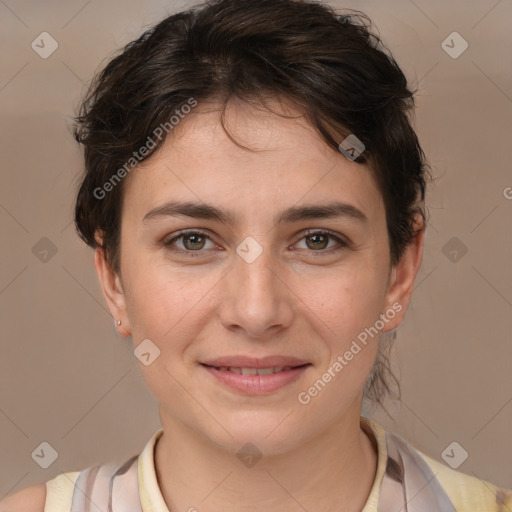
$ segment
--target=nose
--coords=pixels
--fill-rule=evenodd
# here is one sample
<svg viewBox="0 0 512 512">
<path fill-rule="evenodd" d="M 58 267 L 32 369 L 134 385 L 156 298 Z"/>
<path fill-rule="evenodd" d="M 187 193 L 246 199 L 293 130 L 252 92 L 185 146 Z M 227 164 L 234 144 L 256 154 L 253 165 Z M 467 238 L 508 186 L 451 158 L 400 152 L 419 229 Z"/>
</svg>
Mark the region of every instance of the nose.
<svg viewBox="0 0 512 512">
<path fill-rule="evenodd" d="M 225 328 L 234 331 L 243 331 L 246 336 L 252 338 L 264 339 L 274 335 L 291 324 L 293 317 L 293 299 L 294 295 L 279 264 L 273 257 L 271 249 L 264 249 L 254 261 L 250 262 L 237 254 L 234 255 L 233 267 L 224 278 L 224 290 L 220 312 L 220 319 Z"/>
</svg>

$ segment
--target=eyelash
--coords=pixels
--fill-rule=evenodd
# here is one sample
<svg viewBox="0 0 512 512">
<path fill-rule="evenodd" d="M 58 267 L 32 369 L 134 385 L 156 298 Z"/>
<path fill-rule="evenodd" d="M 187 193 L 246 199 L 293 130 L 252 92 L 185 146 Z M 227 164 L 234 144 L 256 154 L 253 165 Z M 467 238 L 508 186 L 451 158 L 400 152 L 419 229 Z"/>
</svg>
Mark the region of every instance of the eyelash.
<svg viewBox="0 0 512 512">
<path fill-rule="evenodd" d="M 319 253 L 318 256 L 325 255 L 329 255 L 341 249 L 350 247 L 349 243 L 343 240 L 328 230 L 309 230 L 304 232 L 302 237 L 295 243 L 297 243 L 309 236 L 316 235 L 326 235 L 331 239 L 335 240 L 339 245 L 336 247 L 330 249 L 318 250 L 308 250 L 308 252 L 315 253 Z M 163 245 L 173 251 L 184 253 L 191 257 L 201 256 L 203 252 L 209 249 L 203 249 L 195 251 L 182 249 L 177 249 L 173 247 L 174 242 L 185 237 L 187 235 L 200 235 L 211 241 L 211 237 L 205 232 L 198 230 L 183 230 L 171 239 L 163 242 Z"/>
</svg>

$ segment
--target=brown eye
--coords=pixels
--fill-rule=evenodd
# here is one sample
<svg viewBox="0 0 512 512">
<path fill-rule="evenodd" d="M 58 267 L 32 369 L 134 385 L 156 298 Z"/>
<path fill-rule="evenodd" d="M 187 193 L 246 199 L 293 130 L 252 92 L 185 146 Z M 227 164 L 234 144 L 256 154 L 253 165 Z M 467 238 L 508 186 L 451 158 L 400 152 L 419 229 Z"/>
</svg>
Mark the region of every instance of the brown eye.
<svg viewBox="0 0 512 512">
<path fill-rule="evenodd" d="M 205 240 L 205 238 L 203 235 L 195 233 L 190 234 L 182 235 L 183 243 L 184 247 L 189 250 L 199 250 L 203 248 Z"/>
<path fill-rule="evenodd" d="M 341 238 L 327 231 L 310 231 L 305 233 L 305 235 L 299 242 L 305 239 L 305 247 L 298 247 L 308 250 L 311 252 L 316 252 L 320 255 L 325 254 L 329 254 L 343 248 L 347 248 L 350 246 L 349 242 L 345 241 Z M 330 240 L 335 243 L 329 245 Z"/>
<path fill-rule="evenodd" d="M 169 240 L 164 242 L 164 245 L 170 249 L 183 252 L 198 252 L 212 247 L 205 247 L 206 242 L 211 241 L 209 236 L 204 233 L 196 231 L 191 231 L 189 232 L 181 232 L 176 236 Z"/>
<path fill-rule="evenodd" d="M 330 237 L 323 233 L 317 233 L 315 234 L 309 235 L 304 238 L 308 241 L 311 241 L 311 244 L 306 242 L 307 247 L 314 250 L 324 249 L 327 247 L 328 243 Z"/>
</svg>

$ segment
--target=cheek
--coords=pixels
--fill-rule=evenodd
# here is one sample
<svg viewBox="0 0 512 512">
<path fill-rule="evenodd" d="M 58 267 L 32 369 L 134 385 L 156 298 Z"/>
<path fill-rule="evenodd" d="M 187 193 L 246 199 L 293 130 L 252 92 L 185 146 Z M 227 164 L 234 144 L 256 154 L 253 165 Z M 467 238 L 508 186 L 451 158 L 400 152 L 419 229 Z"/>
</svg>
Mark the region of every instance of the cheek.
<svg viewBox="0 0 512 512">
<path fill-rule="evenodd" d="M 364 271 L 340 272 L 328 279 L 317 281 L 322 285 L 310 291 L 303 314 L 310 318 L 316 336 L 322 339 L 320 343 L 325 349 L 324 355 L 313 377 L 298 397 L 300 404 L 310 404 L 304 410 L 305 416 L 315 423 L 320 414 L 327 415 L 326 420 L 332 421 L 346 410 L 361 391 L 374 365 L 379 350 L 380 330 L 375 327 L 383 310 L 385 293 L 382 269 L 372 272 L 372 266 L 366 266 Z"/>
<path fill-rule="evenodd" d="M 192 267 L 174 268 L 162 261 L 148 260 L 133 258 L 132 261 L 126 261 L 126 269 L 129 285 L 129 289 L 126 298 L 133 338 L 136 343 L 146 338 L 152 339 L 159 346 L 161 351 L 181 351 L 196 335 L 207 318 L 205 311 L 211 307 L 215 294 L 215 289 L 222 277 L 220 272 L 200 273 Z"/>
<path fill-rule="evenodd" d="M 187 380 L 187 369 L 183 364 L 187 349 L 196 338 L 205 317 L 204 308 L 208 301 L 204 291 L 212 287 L 206 285 L 205 280 L 192 277 L 160 264 L 135 262 L 130 269 L 130 287 L 127 296 L 128 311 L 135 348 L 148 338 L 158 348 L 159 354 L 147 367 L 142 361 L 138 364 L 140 372 L 150 390 L 160 403 L 164 403 L 171 396 L 178 401 L 187 399 L 181 396 L 183 390 L 179 383 Z"/>
<path fill-rule="evenodd" d="M 342 268 L 319 275 L 315 278 L 309 278 L 296 285 L 302 300 L 310 310 L 309 317 L 312 311 L 323 325 L 323 330 L 328 333 L 330 340 L 335 335 L 339 335 L 338 342 L 343 344 L 347 339 L 353 337 L 366 328 L 374 325 L 380 314 L 385 303 L 386 282 L 383 269 L 372 265 L 361 265 L 360 267 Z"/>
</svg>

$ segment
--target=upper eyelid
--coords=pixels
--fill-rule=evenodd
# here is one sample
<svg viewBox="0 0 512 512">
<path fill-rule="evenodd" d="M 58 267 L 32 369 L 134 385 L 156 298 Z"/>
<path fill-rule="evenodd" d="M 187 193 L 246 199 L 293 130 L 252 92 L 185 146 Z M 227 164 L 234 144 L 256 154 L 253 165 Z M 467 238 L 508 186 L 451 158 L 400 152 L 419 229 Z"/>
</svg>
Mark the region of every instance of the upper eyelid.
<svg viewBox="0 0 512 512">
<path fill-rule="evenodd" d="M 204 231 L 200 229 L 188 229 L 186 230 L 181 230 L 177 233 L 171 236 L 167 237 L 166 236 L 163 240 L 164 244 L 169 244 L 174 241 L 178 239 L 187 235 L 195 234 L 199 234 L 206 237 L 212 241 L 213 241 L 212 236 L 207 232 L 209 231 Z"/>
</svg>

